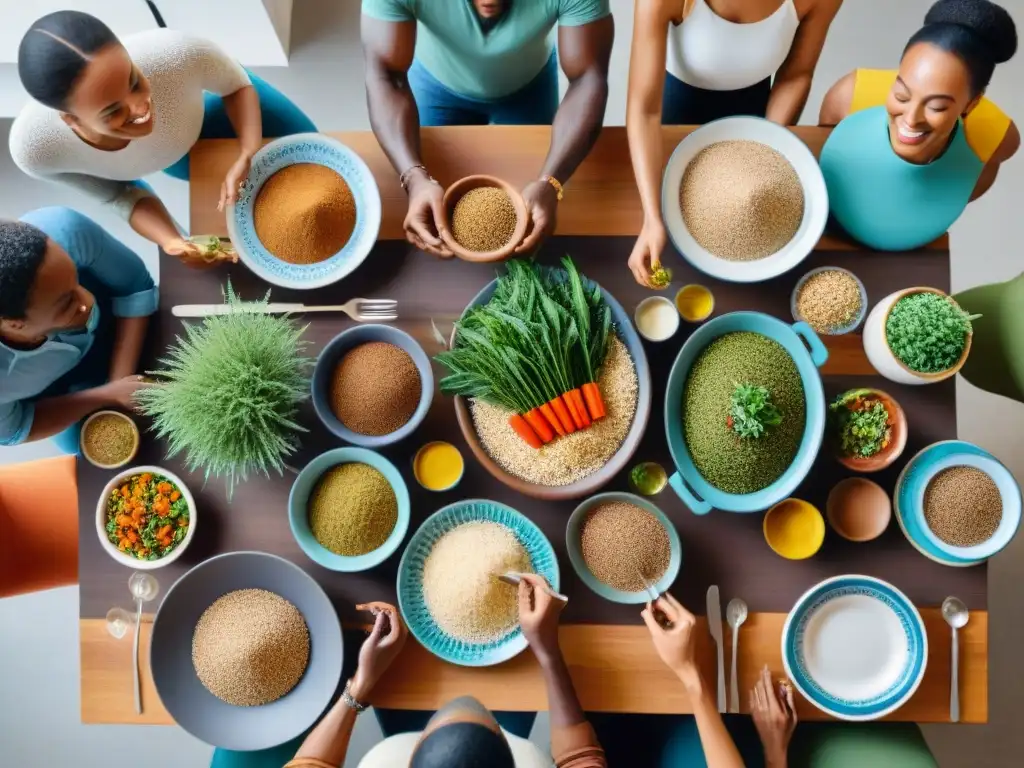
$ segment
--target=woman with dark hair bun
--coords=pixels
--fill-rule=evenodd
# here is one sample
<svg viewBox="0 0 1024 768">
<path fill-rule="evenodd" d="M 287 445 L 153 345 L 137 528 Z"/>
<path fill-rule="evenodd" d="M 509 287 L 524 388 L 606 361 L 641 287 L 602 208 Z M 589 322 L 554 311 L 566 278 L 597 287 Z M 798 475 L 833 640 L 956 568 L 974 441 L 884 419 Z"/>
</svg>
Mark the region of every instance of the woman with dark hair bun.
<svg viewBox="0 0 1024 768">
<path fill-rule="evenodd" d="M 820 124 L 837 126 L 822 149 L 821 160 L 833 216 L 855 239 L 880 250 L 907 250 L 924 246 L 947 231 L 969 202 L 984 194 L 994 182 L 1000 165 L 1016 152 L 1021 142 L 1018 128 L 985 94 L 996 66 L 1011 59 L 1017 50 L 1017 31 L 1009 12 L 989 0 L 938 0 L 927 13 L 922 27 L 907 41 L 898 70 L 856 70 L 838 81 L 826 95 L 820 113 Z"/>
<path fill-rule="evenodd" d="M 246 71 L 214 43 L 166 29 L 154 29 L 119 40 L 101 20 L 80 11 L 56 11 L 37 20 L 21 39 L 18 58 L 19 77 L 33 101 L 15 119 L 10 134 L 10 152 L 16 164 L 30 176 L 66 184 L 110 206 L 143 236 L 190 264 L 203 265 L 200 252 L 180 231 L 163 204 L 139 178 L 161 170 L 177 178 L 188 179 L 188 153 L 199 138 L 239 138 L 241 146 L 239 157 L 229 170 L 221 187 L 220 206 L 232 203 L 264 136 L 279 136 L 317 130 L 310 120 L 278 91 Z"/>
</svg>

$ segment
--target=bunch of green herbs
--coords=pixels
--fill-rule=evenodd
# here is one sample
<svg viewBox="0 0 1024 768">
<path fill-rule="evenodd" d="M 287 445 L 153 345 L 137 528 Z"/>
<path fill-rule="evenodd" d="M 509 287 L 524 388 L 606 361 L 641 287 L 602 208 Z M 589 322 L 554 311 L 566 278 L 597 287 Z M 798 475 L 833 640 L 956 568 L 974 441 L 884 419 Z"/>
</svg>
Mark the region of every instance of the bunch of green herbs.
<svg viewBox="0 0 1024 768">
<path fill-rule="evenodd" d="M 281 475 L 285 459 L 298 449 L 298 433 L 306 430 L 297 423 L 299 405 L 308 395 L 312 360 L 303 354 L 308 343 L 301 339 L 303 332 L 289 317 L 248 310 L 253 305 L 241 302 L 228 283 L 224 299 L 233 308 L 229 314 L 206 317 L 202 323 L 186 326 L 186 333 L 160 362 L 163 368 L 152 373 L 161 385 L 141 390 L 137 395 L 142 413 L 153 417 L 153 430 L 169 443 L 168 458 L 184 452 L 189 471 L 204 470 L 206 478 L 225 477 L 230 497 L 237 482 L 257 473 L 269 476 L 271 469 Z"/>
<path fill-rule="evenodd" d="M 730 401 L 729 414 L 727 418 L 728 425 L 740 438 L 755 439 L 765 434 L 767 428 L 779 425 L 782 421 L 782 414 L 771 400 L 770 392 L 766 387 L 754 384 L 735 382 Z"/>
<path fill-rule="evenodd" d="M 843 454 L 850 457 L 870 458 L 883 450 L 891 441 L 892 429 L 888 411 L 883 402 L 876 397 L 872 397 L 869 390 L 850 390 L 839 397 L 830 405 L 829 419 L 834 437 Z"/>
<path fill-rule="evenodd" d="M 893 354 L 911 370 L 921 373 L 939 373 L 956 365 L 962 355 L 972 328 L 972 320 L 981 316 L 968 314 L 950 297 L 930 292 L 921 292 L 902 297 L 892 307 L 886 321 L 885 330 L 887 343 Z"/>
</svg>

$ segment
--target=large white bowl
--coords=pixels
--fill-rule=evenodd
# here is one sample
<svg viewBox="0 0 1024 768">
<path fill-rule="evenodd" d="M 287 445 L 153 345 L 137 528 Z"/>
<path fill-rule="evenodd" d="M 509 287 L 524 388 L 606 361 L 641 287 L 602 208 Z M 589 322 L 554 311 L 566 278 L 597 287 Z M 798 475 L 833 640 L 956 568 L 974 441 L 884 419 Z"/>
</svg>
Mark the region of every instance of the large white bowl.
<svg viewBox="0 0 1024 768">
<path fill-rule="evenodd" d="M 181 478 L 164 468 L 152 465 L 131 467 L 113 476 L 104 488 L 97 502 L 95 520 L 97 533 L 101 546 L 112 558 L 124 565 L 139 570 L 153 570 L 163 567 L 176 560 L 182 555 L 194 537 L 197 519 L 197 511 L 194 498 Z M 141 560 L 120 551 L 107 537 L 105 526 L 107 518 L 107 501 L 114 489 L 128 478 L 145 472 L 162 475 L 174 483 L 181 492 L 189 507 L 189 526 L 184 539 L 171 553 L 157 560 Z"/>
<path fill-rule="evenodd" d="M 791 270 L 802 262 L 816 246 L 825 228 L 829 210 L 827 190 L 817 159 L 803 141 L 788 129 L 761 118 L 751 117 L 730 117 L 707 123 L 686 136 L 675 149 L 664 172 L 661 199 L 662 216 L 669 236 L 674 246 L 691 264 L 705 273 L 721 280 L 744 283 L 765 281 Z M 804 191 L 804 216 L 799 228 L 792 240 L 778 252 L 762 259 L 751 261 L 732 261 L 718 257 L 700 246 L 690 233 L 683 219 L 679 203 L 680 186 L 687 166 L 700 151 L 712 144 L 731 140 L 746 140 L 760 142 L 780 152 L 795 169 Z"/>
</svg>

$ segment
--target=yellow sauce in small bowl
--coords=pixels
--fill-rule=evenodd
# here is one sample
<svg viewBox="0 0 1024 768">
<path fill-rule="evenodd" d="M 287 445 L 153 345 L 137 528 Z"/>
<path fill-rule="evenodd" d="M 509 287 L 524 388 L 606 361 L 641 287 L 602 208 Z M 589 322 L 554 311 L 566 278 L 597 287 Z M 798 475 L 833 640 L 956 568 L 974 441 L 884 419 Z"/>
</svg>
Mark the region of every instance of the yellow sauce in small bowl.
<svg viewBox="0 0 1024 768">
<path fill-rule="evenodd" d="M 675 296 L 676 309 L 685 321 L 694 323 L 701 322 L 710 317 L 714 309 L 714 297 L 710 290 L 701 285 L 689 284 L 682 287 Z"/>
<path fill-rule="evenodd" d="M 793 560 L 805 559 L 814 555 L 821 548 L 825 534 L 825 526 L 823 517 L 818 509 L 808 502 L 793 498 L 789 498 L 770 508 L 764 517 L 763 526 L 764 537 L 772 550 L 782 557 Z"/>
<path fill-rule="evenodd" d="M 435 441 L 422 446 L 415 455 L 413 462 L 414 476 L 421 486 L 430 491 L 447 491 L 456 486 L 461 479 L 464 471 L 464 460 L 458 449 L 452 444 L 441 441 Z"/>
</svg>

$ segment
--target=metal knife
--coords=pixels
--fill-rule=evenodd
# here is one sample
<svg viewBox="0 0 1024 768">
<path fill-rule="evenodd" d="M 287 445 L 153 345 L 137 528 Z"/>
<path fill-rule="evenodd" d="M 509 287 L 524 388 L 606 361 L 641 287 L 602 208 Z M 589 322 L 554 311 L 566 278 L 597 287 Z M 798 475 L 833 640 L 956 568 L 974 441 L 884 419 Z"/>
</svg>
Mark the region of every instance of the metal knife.
<svg viewBox="0 0 1024 768">
<path fill-rule="evenodd" d="M 707 619 L 710 633 L 717 647 L 717 702 L 719 712 L 725 713 L 727 709 L 724 652 L 722 619 L 719 589 L 717 585 L 712 585 L 707 592 Z"/>
</svg>

